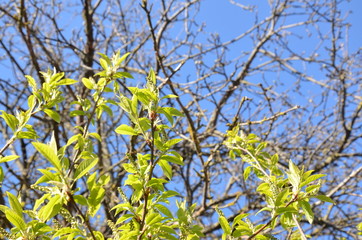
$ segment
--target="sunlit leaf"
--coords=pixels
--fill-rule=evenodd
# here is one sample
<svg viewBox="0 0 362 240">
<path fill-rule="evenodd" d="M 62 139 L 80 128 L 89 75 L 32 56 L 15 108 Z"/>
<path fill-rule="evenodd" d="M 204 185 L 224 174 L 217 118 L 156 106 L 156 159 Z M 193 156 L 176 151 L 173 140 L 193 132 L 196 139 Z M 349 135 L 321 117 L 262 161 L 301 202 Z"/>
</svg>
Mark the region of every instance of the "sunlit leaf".
<svg viewBox="0 0 362 240">
<path fill-rule="evenodd" d="M 8 155 L 10 156 L 1 157 L 0 155 L 0 163 L 8 162 L 19 158 L 19 156 L 15 155 Z"/>
<path fill-rule="evenodd" d="M 60 115 L 56 111 L 49 109 L 44 109 L 43 111 L 51 118 L 58 123 L 60 123 L 61 119 Z"/>
<path fill-rule="evenodd" d="M 80 178 L 90 171 L 97 163 L 98 162 L 98 158 L 92 158 L 90 159 L 86 159 L 81 162 L 76 169 L 75 173 L 74 174 L 74 179 L 76 180 Z"/>
<path fill-rule="evenodd" d="M 13 115 L 11 114 L 9 114 L 2 110 L 0 110 L 0 111 L 2 114 L 0 115 L 5 121 L 8 126 L 14 131 L 16 130 L 17 126 L 19 123 L 18 119 Z"/>
<path fill-rule="evenodd" d="M 44 156 L 57 170 L 61 171 L 61 165 L 56 152 L 49 146 L 45 144 L 38 142 L 33 142 L 32 144 L 36 149 L 36 150 Z"/>
<path fill-rule="evenodd" d="M 304 213 L 306 218 L 311 225 L 313 223 L 314 215 L 314 214 L 309 203 L 306 201 L 302 200 L 297 203 L 301 206 L 301 207 Z"/>
<path fill-rule="evenodd" d="M 19 202 L 18 198 L 9 192 L 7 192 L 7 194 L 10 206 L 12 210 L 14 210 L 19 217 L 23 218 L 23 209 L 20 202 Z"/>
<path fill-rule="evenodd" d="M 121 125 L 115 129 L 115 132 L 122 135 L 138 135 L 137 131 L 133 128 L 127 125 L 123 124 Z"/>
<path fill-rule="evenodd" d="M 313 196 L 311 197 L 316 198 L 322 201 L 327 202 L 334 204 L 336 204 L 330 197 L 323 195 L 316 195 L 318 196 Z"/>
<path fill-rule="evenodd" d="M 65 79 L 60 80 L 58 83 L 58 85 L 70 85 L 74 84 L 78 82 L 77 80 L 65 78 Z"/>
<path fill-rule="evenodd" d="M 58 214 L 61 208 L 62 202 L 61 196 L 60 195 L 56 195 L 50 199 L 48 203 L 39 210 L 39 217 L 42 221 L 46 221 Z"/>
<path fill-rule="evenodd" d="M 9 209 L 5 211 L 5 215 L 6 217 L 14 226 L 23 231 L 25 230 L 26 226 L 25 222 L 22 217 L 21 217 L 13 210 Z"/>
</svg>

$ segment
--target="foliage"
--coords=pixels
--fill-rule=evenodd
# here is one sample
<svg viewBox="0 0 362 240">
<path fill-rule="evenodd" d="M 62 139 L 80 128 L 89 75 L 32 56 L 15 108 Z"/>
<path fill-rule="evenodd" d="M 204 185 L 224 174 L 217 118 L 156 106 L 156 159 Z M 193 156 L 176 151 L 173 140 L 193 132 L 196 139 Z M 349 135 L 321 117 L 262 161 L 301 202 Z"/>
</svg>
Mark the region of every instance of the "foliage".
<svg viewBox="0 0 362 240">
<path fill-rule="evenodd" d="M 115 104 L 128 114 L 131 124 L 122 124 L 114 129 L 115 133 L 131 137 L 141 135 L 147 147 L 144 152 L 127 152 L 127 163 L 122 164 L 127 176 L 119 192 L 121 197 L 120 203 L 112 207 L 112 214 L 116 215 L 116 220 L 108 223 L 113 233 L 111 239 L 200 239 L 203 235 L 201 227 L 196 224 L 192 216 L 196 205 L 187 205 L 185 201 L 177 201 L 176 213 L 170 204 L 174 197 L 181 195 L 176 191 L 166 189 L 165 185 L 172 181 L 173 165 L 183 165 L 183 157 L 172 147 L 183 139 L 176 138 L 169 139 L 164 131 L 172 129 L 174 118 L 184 116 L 178 109 L 162 105 L 164 99 L 178 97 L 173 94 L 160 97 L 155 72 L 151 69 L 144 88 L 130 87 L 131 97 L 125 96 L 121 91 L 116 79 L 132 78 L 131 74 L 119 71 L 120 66 L 128 54 L 120 56 L 119 52 L 110 58 L 101 53 L 100 63 L 103 69 L 92 77 L 82 79 L 83 85 L 92 92 L 90 99 L 80 99 L 72 103 L 77 110 L 70 110 L 68 114 L 74 117 L 81 115 L 86 117 L 86 123 L 82 126 L 73 126 L 80 132 L 70 137 L 65 145 L 58 147 L 53 134 L 48 143 L 41 142 L 36 131 L 30 123 L 33 116 L 42 112 L 57 122 L 61 121 L 60 114 L 56 111 L 57 107 L 64 99 L 60 86 L 76 84 L 76 80 L 64 78 L 64 74 L 51 71 L 43 74 L 45 81 L 40 87 L 32 76 L 26 76 L 33 93 L 28 99 L 28 111 L 21 111 L 15 116 L 2 110 L 1 116 L 9 127 L 13 130 L 13 136 L 2 150 L 2 153 L 17 140 L 24 138 L 32 140 L 32 145 L 48 162 L 44 168 L 36 169 L 43 175 L 31 186 L 38 192 L 38 198 L 33 206 L 26 205 L 16 196 L 7 191 L 8 205 L 0 205 L 0 209 L 13 226 L 10 232 L 0 229 L 4 238 L 13 239 L 105 239 L 103 233 L 92 226 L 96 218 L 102 218 L 99 210 L 106 196 L 106 185 L 111 184 L 109 175 L 96 170 L 98 157 L 94 150 L 95 141 L 103 141 L 96 132 L 91 132 L 91 127 L 104 112 L 110 115 L 114 114 L 108 104 Z M 255 226 L 246 218 L 248 214 L 241 214 L 234 218 L 231 227 L 219 208 L 219 222 L 224 232 L 223 239 L 234 237 L 247 236 L 251 239 L 269 239 L 264 232 L 268 227 L 272 229 L 280 223 L 286 229 L 298 226 L 301 235 L 305 236 L 298 222 L 304 217 L 312 224 L 314 218 L 309 199 L 314 198 L 334 203 L 331 199 L 323 195 L 317 195 L 322 183 L 314 181 L 324 176 L 300 169 L 290 161 L 288 170 L 285 174 L 278 166 L 278 155 L 271 155 L 263 151 L 267 144 L 259 141 L 255 135 L 242 136 L 238 134 L 240 130 L 236 127 L 227 133 L 225 144 L 230 150 L 230 157 L 234 159 L 239 156 L 250 165 L 244 171 L 244 179 L 248 179 L 252 173 L 263 182 L 255 189 L 265 197 L 266 206 L 258 212 L 266 211 L 270 212 L 270 222 Z M 16 160 L 19 156 L 9 155 L 1 157 L 1 163 Z M 117 103 L 103 96 L 107 92 L 112 92 L 118 98 Z M 132 191 L 128 196 L 124 190 L 128 185 Z M 161 176 L 155 177 L 156 168 L 162 171 Z"/>
<path fill-rule="evenodd" d="M 50 236 L 65 225 L 64 236 L 72 234 L 72 223 L 91 235 L 87 225 L 107 238 L 112 238 L 124 230 L 119 227 L 143 217 L 144 211 L 135 207 L 144 203 L 144 189 L 151 188 L 146 205 L 161 204 L 150 212 L 168 207 L 173 216 L 161 212 L 162 221 L 177 232 L 173 237 L 192 236 L 190 229 L 201 232 L 206 239 L 234 238 L 222 230 L 228 223 L 231 227 L 240 214 L 250 214 L 240 220 L 252 226 L 266 226 L 257 236 L 282 239 L 301 238 L 303 234 L 314 239 L 357 239 L 362 218 L 361 208 L 362 158 L 361 50 L 356 32 L 360 29 L 353 12 L 361 1 L 301 0 L 256 1 L 148 0 L 80 0 L 33 0 L 0 1 L 0 111 L 0 136 L 1 168 L 0 205 L 11 208 L 9 192 L 17 198 L 24 211 L 41 211 L 42 221 L 52 228 Z M 287 191 L 285 206 L 294 196 L 292 182 L 295 186 L 298 178 L 291 177 L 290 158 L 301 174 L 310 171 L 317 176 L 326 175 L 299 189 L 301 196 L 314 188 L 333 200 L 336 204 L 325 204 L 318 198 L 305 198 L 314 213 L 300 217 L 306 204 L 291 203 L 295 213 L 289 227 L 281 224 L 288 214 L 276 212 L 275 200 L 268 190 Z M 10 234 L 15 218 L 0 211 L 0 226 Z M 165 191 L 174 191 L 179 194 L 168 198 L 169 204 L 155 201 L 153 193 L 161 194 L 161 184 Z M 137 165 L 139 158 L 154 168 L 151 179 L 138 177 L 136 170 L 150 178 L 150 169 Z M 50 201 L 62 209 L 54 217 L 44 211 Z M 134 207 L 135 213 L 124 210 L 115 215 L 117 205 L 128 202 Z M 118 51 L 126 54 L 119 68 L 110 56 Z M 150 69 L 154 72 L 157 88 L 155 93 L 144 78 L 152 75 Z M 159 184 L 138 188 L 153 178 L 162 179 Z M 235 144 L 224 146 L 232 137 L 226 135 L 235 131 Z M 23 214 L 25 224 L 40 217 Z M 250 146 L 245 141 L 251 133 L 257 135 Z M 155 137 L 151 133 L 151 118 L 155 117 Z M 277 167 L 265 168 L 270 160 L 277 161 Z M 255 150 L 260 146 L 268 155 L 261 155 Z M 259 161 L 268 177 L 259 168 L 253 157 Z M 152 145 L 155 163 L 150 164 Z M 266 223 L 275 217 L 276 225 Z M 138 115 L 134 114 L 135 98 Z M 116 224 L 124 216 L 128 219 Z M 38 200 L 47 194 L 42 203 Z M 248 149 L 249 154 L 238 148 Z M 139 203 L 134 202 L 141 195 Z"/>
</svg>

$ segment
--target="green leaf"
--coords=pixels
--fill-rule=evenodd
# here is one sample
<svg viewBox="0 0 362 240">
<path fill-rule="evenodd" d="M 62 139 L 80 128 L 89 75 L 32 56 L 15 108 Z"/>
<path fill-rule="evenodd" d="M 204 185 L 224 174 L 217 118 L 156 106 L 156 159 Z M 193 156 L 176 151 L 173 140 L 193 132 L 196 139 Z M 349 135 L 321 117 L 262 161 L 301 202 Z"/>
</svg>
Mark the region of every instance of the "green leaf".
<svg viewBox="0 0 362 240">
<path fill-rule="evenodd" d="M 261 209 L 256 213 L 255 212 L 255 216 L 264 211 L 267 211 L 272 212 L 272 208 L 268 207 L 264 207 Z"/>
<path fill-rule="evenodd" d="M 61 208 L 62 204 L 62 200 L 60 195 L 56 195 L 50 199 L 48 203 L 39 210 L 39 218 L 44 222 L 55 216 L 57 214 L 58 214 Z"/>
<path fill-rule="evenodd" d="M 134 216 L 133 214 L 125 214 L 121 216 L 121 218 L 120 216 L 116 222 L 116 224 L 120 224 L 124 222 L 125 221 L 126 221 Z"/>
<path fill-rule="evenodd" d="M 164 192 L 162 194 L 163 199 L 164 198 L 168 198 L 176 196 L 177 196 L 181 195 L 177 192 L 172 190 L 169 190 Z"/>
<path fill-rule="evenodd" d="M 278 214 L 291 213 L 298 213 L 298 210 L 296 209 L 292 206 L 287 206 L 289 207 L 281 207 L 276 210 L 276 214 L 280 215 Z"/>
<path fill-rule="evenodd" d="M 252 171 L 252 167 L 251 166 L 247 166 L 249 167 L 246 167 L 243 173 L 244 181 L 246 181 L 250 175 L 251 171 Z"/>
<path fill-rule="evenodd" d="M 147 78 L 148 82 L 149 81 L 154 85 L 156 85 L 156 76 L 154 70 L 151 68 L 149 72 L 149 74 Z"/>
<path fill-rule="evenodd" d="M 0 155 L 0 163 L 8 162 L 19 158 L 19 156 L 15 155 L 8 155 L 10 156 L 1 157 Z"/>
<path fill-rule="evenodd" d="M 50 109 L 44 109 L 43 111 L 51 118 L 58 123 L 60 123 L 61 119 L 60 115 L 55 111 Z"/>
<path fill-rule="evenodd" d="M 106 112 L 111 118 L 113 116 L 113 112 L 110 107 L 105 104 L 103 104 L 99 106 L 99 108 Z M 100 118 L 100 115 L 97 117 Z"/>
<path fill-rule="evenodd" d="M 14 210 L 19 217 L 23 218 L 23 209 L 19 201 L 16 196 L 15 196 L 9 192 L 7 192 L 7 194 L 10 206 L 12 210 Z"/>
<path fill-rule="evenodd" d="M 281 216 L 280 220 L 281 224 L 283 227 L 283 228 L 287 229 L 295 226 L 295 223 L 294 222 L 292 213 L 288 212 L 287 212 Z"/>
<path fill-rule="evenodd" d="M 74 84 L 78 82 L 77 80 L 65 78 L 65 79 L 60 80 L 58 83 L 58 85 L 70 85 Z"/>
<path fill-rule="evenodd" d="M 316 198 L 322 201 L 327 202 L 334 204 L 336 204 L 330 197 L 323 195 L 319 195 L 315 196 L 312 196 L 312 198 Z"/>
<path fill-rule="evenodd" d="M 305 189 L 306 193 L 310 193 L 314 191 L 315 190 L 317 190 L 315 193 L 318 191 L 321 186 L 319 185 L 313 185 L 309 186 Z"/>
<path fill-rule="evenodd" d="M 168 162 L 164 160 L 160 160 L 158 163 L 158 164 L 162 169 L 165 175 L 168 179 L 171 179 L 172 177 L 172 168 Z"/>
<path fill-rule="evenodd" d="M 43 174 L 43 176 L 37 180 L 35 184 L 37 185 L 38 184 L 49 181 L 57 181 L 59 180 L 58 175 L 53 172 L 46 169 L 36 169 Z"/>
<path fill-rule="evenodd" d="M 32 144 L 36 149 L 36 150 L 44 156 L 60 173 L 61 170 L 61 165 L 58 157 L 56 152 L 49 146 L 45 144 L 38 142 L 33 142 Z"/>
<path fill-rule="evenodd" d="M 172 212 L 165 206 L 161 204 L 156 204 L 154 205 L 157 210 L 158 210 L 167 217 L 169 218 L 173 218 Z"/>
<path fill-rule="evenodd" d="M 94 138 L 98 140 L 100 142 L 102 142 L 102 140 L 99 134 L 94 132 L 95 133 L 90 133 L 88 134 L 89 136 Z"/>
<path fill-rule="evenodd" d="M 9 209 L 5 211 L 5 215 L 8 220 L 16 227 L 22 231 L 24 231 L 26 227 L 26 225 L 24 221 L 16 212 L 17 211 L 11 210 L 13 209 Z"/>
<path fill-rule="evenodd" d="M 119 95 L 119 100 L 120 100 L 119 104 L 120 106 L 125 112 L 130 113 L 132 112 L 132 103 L 130 99 L 122 95 L 120 97 Z"/>
<path fill-rule="evenodd" d="M 123 164 L 122 165 L 122 166 L 124 169 L 125 170 L 129 173 L 137 173 L 137 169 L 135 168 L 133 164 L 129 163 L 125 163 Z"/>
<path fill-rule="evenodd" d="M 299 176 L 299 173 L 300 171 L 296 165 L 290 160 L 289 163 L 289 171 L 290 171 L 292 175 Z"/>
<path fill-rule="evenodd" d="M 109 66 L 110 65 L 112 64 L 111 61 L 108 56 L 102 53 L 98 52 L 96 53 L 102 57 L 100 58 L 103 58 Z"/>
<path fill-rule="evenodd" d="M 98 162 L 98 158 L 90 158 L 92 159 L 87 159 L 82 161 L 76 169 L 74 176 L 74 180 L 76 180 L 80 178 L 90 171 L 97 163 Z"/>
<path fill-rule="evenodd" d="M 118 72 L 114 74 L 113 77 L 118 78 L 127 78 L 134 79 L 134 78 L 130 73 L 126 72 Z"/>
<path fill-rule="evenodd" d="M 50 82 L 51 84 L 54 83 L 52 84 L 56 83 L 56 85 L 59 85 L 59 82 L 58 81 L 64 77 L 64 72 L 55 73 L 55 69 L 54 72 L 55 74 L 52 75 L 50 79 Z"/>
<path fill-rule="evenodd" d="M 75 202 L 84 206 L 88 206 L 88 202 L 86 198 L 82 195 L 74 195 L 73 198 Z"/>
<path fill-rule="evenodd" d="M 163 108 L 159 108 L 157 112 L 165 115 L 165 116 L 171 124 L 172 126 L 173 122 L 173 116 L 178 116 L 182 117 L 184 116 L 181 112 L 174 108 L 170 107 L 161 107 Z"/>
<path fill-rule="evenodd" d="M 162 185 L 168 181 L 164 179 L 152 178 L 153 179 L 149 180 L 146 186 L 152 187 L 154 190 L 158 190 L 162 192 L 164 191 L 164 186 Z"/>
<path fill-rule="evenodd" d="M 167 95 L 161 98 L 162 99 L 174 98 L 178 98 L 179 96 L 172 94 L 168 94 L 170 95 Z"/>
<path fill-rule="evenodd" d="M 127 57 L 130 53 L 124 53 L 126 54 L 122 55 L 123 56 L 119 58 L 116 63 L 116 66 L 119 66 Z"/>
<path fill-rule="evenodd" d="M 272 192 L 269 184 L 265 182 L 263 183 L 261 183 L 256 190 L 256 191 L 266 195 L 270 197 L 273 197 L 273 193 Z"/>
<path fill-rule="evenodd" d="M 33 109 L 35 107 L 36 103 L 36 97 L 34 95 L 30 95 L 28 98 L 28 103 L 29 109 Z"/>
<path fill-rule="evenodd" d="M 17 132 L 16 137 L 20 139 L 37 139 L 38 137 L 36 133 L 35 132 L 25 131 L 20 131 L 22 132 Z"/>
<path fill-rule="evenodd" d="M 149 213 L 148 213 L 146 217 L 146 223 L 150 226 L 151 226 L 156 223 L 160 222 L 162 220 L 162 216 L 159 213 L 153 212 Z"/>
<path fill-rule="evenodd" d="M 2 113 L 1 117 L 5 120 L 6 124 L 15 132 L 16 128 L 17 130 L 17 126 L 19 123 L 19 121 L 14 115 L 6 113 L 5 111 L 1 110 L 0 111 Z"/>
<path fill-rule="evenodd" d="M 0 165 L 0 186 L 1 188 L 1 183 L 2 183 L 5 176 L 4 173 L 3 169 Z"/>
<path fill-rule="evenodd" d="M 175 108 L 171 107 L 162 107 L 162 110 L 168 113 L 173 116 L 177 116 L 182 117 L 184 116 L 184 114 L 180 112 L 180 111 Z"/>
<path fill-rule="evenodd" d="M 95 85 L 95 83 L 93 79 L 87 78 L 82 78 L 82 82 L 86 88 L 90 89 L 90 90 L 94 89 Z"/>
<path fill-rule="evenodd" d="M 301 207 L 304 213 L 306 218 L 311 225 L 313 223 L 314 215 L 314 214 L 309 203 L 310 202 L 308 202 L 304 200 L 300 200 L 302 201 L 298 201 L 298 203 Z"/>
<path fill-rule="evenodd" d="M 184 165 L 182 157 L 173 156 L 169 155 L 164 155 L 159 159 L 164 160 L 168 162 L 170 162 L 180 165 Z"/>
<path fill-rule="evenodd" d="M 108 65 L 106 60 L 102 58 L 98 61 L 100 61 L 100 65 L 101 65 L 103 69 L 107 71 L 109 66 Z"/>
<path fill-rule="evenodd" d="M 241 223 L 246 223 L 242 221 L 242 219 L 250 215 L 247 213 L 241 213 L 235 217 L 233 221 L 232 227 L 233 227 L 237 226 L 235 225 Z"/>
<path fill-rule="evenodd" d="M 165 147 L 169 148 L 178 143 L 182 141 L 184 139 L 171 139 L 167 141 L 164 145 Z"/>
<path fill-rule="evenodd" d="M 285 189 L 279 193 L 275 201 L 275 206 L 278 207 L 283 204 L 286 200 L 290 192 L 289 193 L 289 189 L 285 188 L 287 189 Z"/>
<path fill-rule="evenodd" d="M 231 228 L 227 220 L 224 216 L 220 216 L 218 220 L 219 220 L 220 225 L 222 228 L 225 234 L 229 235 L 230 233 L 231 235 Z"/>
<path fill-rule="evenodd" d="M 115 132 L 122 135 L 138 135 L 137 131 L 133 128 L 127 125 L 123 124 L 121 125 L 115 129 Z"/>
<path fill-rule="evenodd" d="M 81 116 L 85 115 L 85 112 L 81 110 L 74 110 L 72 111 L 71 111 L 69 115 L 71 116 L 69 117 Z"/>
<path fill-rule="evenodd" d="M 128 88 L 132 93 L 133 94 L 137 96 L 138 100 L 142 102 L 145 106 L 147 106 L 149 105 L 151 101 L 158 101 L 157 96 L 148 89 L 140 89 L 136 87 L 128 87 Z"/>
<path fill-rule="evenodd" d="M 309 176 L 306 180 L 302 182 L 301 187 L 302 187 L 322 177 L 327 176 L 324 174 L 317 174 Z"/>
<path fill-rule="evenodd" d="M 53 236 L 53 238 L 55 238 L 63 235 L 67 235 L 71 233 L 73 233 L 82 234 L 82 233 L 79 229 L 75 228 L 67 227 L 63 227 L 61 228 L 57 231 L 55 233 Z"/>
<path fill-rule="evenodd" d="M 28 75 L 25 75 L 26 78 L 29 84 L 33 89 L 37 89 L 37 85 L 35 80 L 32 76 Z"/>
</svg>

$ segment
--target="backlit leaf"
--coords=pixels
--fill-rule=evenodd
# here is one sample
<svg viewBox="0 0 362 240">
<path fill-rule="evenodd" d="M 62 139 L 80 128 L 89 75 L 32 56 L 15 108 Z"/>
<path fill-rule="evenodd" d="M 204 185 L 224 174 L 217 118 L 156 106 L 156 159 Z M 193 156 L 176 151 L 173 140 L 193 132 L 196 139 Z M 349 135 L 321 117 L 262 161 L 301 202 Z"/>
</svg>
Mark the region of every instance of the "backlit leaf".
<svg viewBox="0 0 362 240">
<path fill-rule="evenodd" d="M 127 125 L 123 124 L 121 125 L 115 129 L 115 132 L 122 135 L 138 135 L 137 131 L 133 128 Z"/>
<path fill-rule="evenodd" d="M 61 119 L 60 115 L 55 111 L 50 109 L 44 109 L 43 111 L 51 118 L 58 123 L 60 123 Z"/>
<path fill-rule="evenodd" d="M 74 176 L 75 181 L 76 180 L 80 178 L 90 171 L 97 163 L 98 162 L 98 158 L 90 158 L 92 159 L 87 159 L 82 161 L 76 169 Z"/>
<path fill-rule="evenodd" d="M 38 142 L 32 142 L 33 145 L 39 153 L 40 153 L 54 166 L 57 170 L 61 171 L 61 165 L 56 152 L 49 146 L 45 144 Z"/>
</svg>

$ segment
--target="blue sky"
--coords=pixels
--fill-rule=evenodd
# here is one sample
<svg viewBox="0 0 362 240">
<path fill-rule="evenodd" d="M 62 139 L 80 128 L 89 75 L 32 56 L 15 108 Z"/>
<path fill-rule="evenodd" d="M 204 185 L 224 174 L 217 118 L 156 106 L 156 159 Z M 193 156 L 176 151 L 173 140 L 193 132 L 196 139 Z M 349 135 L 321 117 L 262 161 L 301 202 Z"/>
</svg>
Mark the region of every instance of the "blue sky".
<svg viewBox="0 0 362 240">
<path fill-rule="evenodd" d="M 207 31 L 212 32 L 219 33 L 223 40 L 237 36 L 237 34 L 241 32 L 241 29 L 246 29 L 248 25 L 252 23 L 252 14 L 247 14 L 238 7 L 234 5 L 228 0 L 208 0 L 202 2 L 200 20 L 204 20 L 206 23 L 206 27 Z M 350 41 L 350 50 L 355 51 L 361 47 L 362 27 L 361 28 L 362 20 L 362 1 L 358 0 L 354 0 L 350 1 L 346 1 L 343 3 L 345 14 L 348 14 L 347 21 L 351 23 L 350 34 L 349 33 Z M 255 3 L 255 1 L 247 0 L 235 0 L 235 2 L 244 3 L 242 4 L 248 5 L 248 3 L 258 5 L 258 11 L 260 12 L 267 11 L 268 6 L 267 1 L 260 0 Z M 261 7 L 265 4 L 265 8 Z"/>
</svg>

